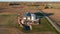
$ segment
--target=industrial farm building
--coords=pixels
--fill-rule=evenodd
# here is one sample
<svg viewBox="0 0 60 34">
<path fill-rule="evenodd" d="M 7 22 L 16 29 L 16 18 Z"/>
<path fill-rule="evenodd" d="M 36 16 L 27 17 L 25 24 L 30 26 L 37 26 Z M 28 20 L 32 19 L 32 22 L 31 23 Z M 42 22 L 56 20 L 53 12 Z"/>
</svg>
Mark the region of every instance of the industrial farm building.
<svg viewBox="0 0 60 34">
<path fill-rule="evenodd" d="M 42 18 L 37 18 L 37 16 L 33 13 L 28 12 L 20 18 L 18 16 L 18 20 L 20 21 L 18 21 L 21 27 L 28 26 L 29 26 L 32 31 L 32 25 L 39 25 L 40 23 L 40 19 Z"/>
</svg>

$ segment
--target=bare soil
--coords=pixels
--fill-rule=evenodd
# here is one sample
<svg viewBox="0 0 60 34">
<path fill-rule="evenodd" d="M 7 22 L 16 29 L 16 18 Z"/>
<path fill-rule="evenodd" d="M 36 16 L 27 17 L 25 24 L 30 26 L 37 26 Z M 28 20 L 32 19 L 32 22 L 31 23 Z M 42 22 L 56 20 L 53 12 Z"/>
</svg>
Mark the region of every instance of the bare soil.
<svg viewBox="0 0 60 34">
<path fill-rule="evenodd" d="M 29 34 L 57 34 L 57 33 L 49 31 L 42 31 L 44 32 L 40 32 L 28 33 Z"/>
<path fill-rule="evenodd" d="M 0 34 L 58 34 L 56 32 L 52 31 L 46 31 L 36 32 L 28 33 L 24 33 L 21 31 L 13 27 L 14 28 L 11 28 L 7 27 L 9 28 L 1 27 L 0 28 Z"/>
</svg>

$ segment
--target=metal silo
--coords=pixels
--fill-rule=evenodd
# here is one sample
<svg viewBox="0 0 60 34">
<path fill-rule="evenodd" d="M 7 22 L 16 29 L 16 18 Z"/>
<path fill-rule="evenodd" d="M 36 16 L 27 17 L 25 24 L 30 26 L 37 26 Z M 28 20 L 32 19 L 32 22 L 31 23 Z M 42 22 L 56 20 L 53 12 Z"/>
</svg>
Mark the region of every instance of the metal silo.
<svg viewBox="0 0 60 34">
<path fill-rule="evenodd" d="M 31 19 L 32 21 L 36 20 L 36 15 L 35 14 L 31 14 Z"/>
</svg>

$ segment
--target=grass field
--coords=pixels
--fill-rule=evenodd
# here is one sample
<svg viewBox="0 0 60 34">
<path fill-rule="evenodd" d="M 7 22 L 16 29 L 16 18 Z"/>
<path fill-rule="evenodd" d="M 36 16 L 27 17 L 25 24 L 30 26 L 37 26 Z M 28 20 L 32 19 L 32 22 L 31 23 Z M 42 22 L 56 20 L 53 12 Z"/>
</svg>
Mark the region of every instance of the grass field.
<svg viewBox="0 0 60 34">
<path fill-rule="evenodd" d="M 32 25 L 33 26 L 33 30 L 30 31 L 24 31 L 24 30 L 22 30 L 22 28 L 19 27 L 19 30 L 25 33 L 25 34 L 28 34 L 29 33 L 29 34 L 58 34 L 58 32 L 51 25 L 46 18 L 43 17 L 41 20 L 41 24 L 40 25 Z M 5 32 L 5 33 L 8 32 L 8 34 L 11 28 L 11 27 L 16 26 L 16 19 L 17 19 L 17 14 L 0 14 L 0 27 L 4 26 L 3 27 L 10 27 L 10 28 L 7 28 L 7 29 L 4 28 L 0 29 L 0 33 L 2 31 L 4 33 Z M 18 33 L 17 31 L 15 31 L 16 32 Z M 4 31 L 7 30 L 7 31 Z M 11 30 L 14 31 L 14 30 Z M 13 29 L 14 29 L 14 28 Z M 26 32 L 27 32 L 27 33 Z M 16 34 L 16 33 L 15 34 Z"/>
<path fill-rule="evenodd" d="M 16 14 L 0 14 L 0 26 L 4 26 L 9 25 L 7 26 L 15 25 L 16 24 L 16 20 L 17 16 Z"/>
<path fill-rule="evenodd" d="M 0 33 L 3 32 L 2 34 L 4 34 L 5 31 L 5 33 L 8 32 L 7 34 L 11 32 L 10 31 L 12 31 L 12 32 L 15 31 L 15 34 L 19 34 L 20 33 L 16 30 L 10 30 L 11 29 L 16 29 L 11 27 L 15 27 L 17 24 L 16 20 L 17 18 L 17 14 L 0 14 Z M 19 31 L 20 29 L 24 34 L 28 34 L 28 33 L 31 34 L 58 34 L 58 33 L 51 25 L 46 18 L 42 17 L 44 18 L 41 18 L 41 24 L 39 25 L 31 25 L 33 26 L 33 30 L 29 31 L 27 31 L 21 30 L 23 29 L 19 27 Z M 5 27 L 10 27 L 8 28 L 3 28 Z M 18 29 L 18 28 L 17 27 L 17 29 Z M 27 32 L 27 33 L 26 33 L 26 32 Z"/>
<path fill-rule="evenodd" d="M 39 33 L 44 34 L 59 34 L 49 22 L 46 18 L 42 18 L 41 20 L 41 24 L 39 25 L 32 25 L 33 29 L 34 30 L 28 31 L 26 31 L 21 28 L 19 28 L 19 29 L 27 34 L 29 33 L 30 34 L 39 34 L 37 33 L 41 34 Z"/>
<path fill-rule="evenodd" d="M 19 31 L 16 27 L 17 23 L 17 19 L 16 21 L 17 17 L 17 14 L 0 14 L 0 34 L 23 34 L 23 33 Z"/>
</svg>

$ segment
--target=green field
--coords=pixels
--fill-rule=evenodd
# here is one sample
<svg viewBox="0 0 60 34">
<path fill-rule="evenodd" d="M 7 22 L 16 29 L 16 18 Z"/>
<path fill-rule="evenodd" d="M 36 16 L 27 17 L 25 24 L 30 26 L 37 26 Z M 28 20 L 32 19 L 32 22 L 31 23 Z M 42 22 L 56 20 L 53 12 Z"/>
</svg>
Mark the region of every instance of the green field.
<svg viewBox="0 0 60 34">
<path fill-rule="evenodd" d="M 0 27 L 3 26 L 15 26 L 16 24 L 16 22 L 17 14 L 0 14 Z"/>
<path fill-rule="evenodd" d="M 39 32 L 45 33 L 44 32 L 51 32 L 51 34 L 54 33 L 55 34 L 60 34 L 60 33 L 57 32 L 56 30 L 49 22 L 44 16 L 42 19 L 41 17 L 41 24 L 37 25 L 32 25 L 33 29 L 34 30 L 28 31 L 26 31 L 21 28 L 19 28 L 20 30 L 26 33 L 30 33 Z M 49 34 L 50 33 L 48 33 L 48 34 Z"/>
<path fill-rule="evenodd" d="M 32 25 L 33 29 L 34 30 L 28 31 L 26 31 L 19 27 L 16 28 L 23 32 L 29 34 L 27 33 L 32 33 L 32 34 L 36 32 L 39 33 L 37 32 L 41 33 L 45 34 L 43 33 L 47 34 L 51 34 L 49 33 L 54 34 L 59 34 L 55 29 L 44 16 L 42 19 L 41 17 L 41 23 L 38 25 Z M 0 14 L 0 27 L 4 26 L 8 27 L 6 26 L 10 27 L 14 27 L 18 26 L 16 21 L 17 17 L 17 14 Z"/>
</svg>

